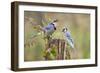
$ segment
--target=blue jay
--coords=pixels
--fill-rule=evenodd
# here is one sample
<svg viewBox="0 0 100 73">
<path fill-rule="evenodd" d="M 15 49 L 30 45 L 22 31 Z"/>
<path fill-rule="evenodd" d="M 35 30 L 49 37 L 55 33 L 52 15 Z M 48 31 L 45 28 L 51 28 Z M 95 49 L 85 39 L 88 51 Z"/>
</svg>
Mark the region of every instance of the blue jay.
<svg viewBox="0 0 100 73">
<path fill-rule="evenodd" d="M 67 41 L 70 46 L 70 47 L 74 49 L 75 47 L 74 48 L 74 43 L 70 33 L 67 28 L 65 28 L 61 31 L 64 32 L 65 37 Z"/>
<path fill-rule="evenodd" d="M 46 26 L 42 28 L 42 29 L 47 37 L 49 37 L 53 34 L 56 29 L 56 27 L 57 23 L 55 23 L 59 20 L 54 20 L 54 21 L 50 23 Z"/>
<path fill-rule="evenodd" d="M 38 30 L 40 31 L 36 34 L 31 36 L 33 37 L 32 38 L 42 34 L 43 31 L 45 35 L 45 37 L 50 38 L 53 33 L 56 29 L 56 27 L 57 23 L 55 23 L 59 21 L 56 19 L 54 20 L 46 26 L 42 27 L 41 25 L 35 26 L 34 27 L 36 28 L 33 28 Z"/>
</svg>

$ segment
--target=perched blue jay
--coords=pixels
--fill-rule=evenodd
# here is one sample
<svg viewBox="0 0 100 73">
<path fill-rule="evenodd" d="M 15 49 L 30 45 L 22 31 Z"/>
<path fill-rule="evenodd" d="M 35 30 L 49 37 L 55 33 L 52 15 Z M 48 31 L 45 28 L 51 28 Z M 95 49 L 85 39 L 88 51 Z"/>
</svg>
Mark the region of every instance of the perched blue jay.
<svg viewBox="0 0 100 73">
<path fill-rule="evenodd" d="M 74 48 L 74 43 L 70 33 L 67 28 L 65 28 L 61 31 L 63 31 L 67 41 L 70 46 L 70 47 L 74 49 L 75 47 Z"/>
<path fill-rule="evenodd" d="M 59 20 L 54 20 L 54 21 L 50 23 L 46 26 L 42 28 L 42 29 L 47 37 L 50 37 L 56 29 L 56 27 L 57 23 L 55 23 Z"/>
<path fill-rule="evenodd" d="M 40 32 L 37 33 L 39 34 L 36 34 L 32 35 L 32 38 L 37 36 L 43 33 L 42 32 L 44 32 L 45 36 L 45 37 L 50 38 L 53 33 L 56 29 L 56 27 L 58 20 L 56 19 L 54 20 L 46 26 L 44 26 L 44 27 L 40 25 L 34 26 L 35 28 L 33 29 L 36 29 L 40 31 Z"/>
</svg>

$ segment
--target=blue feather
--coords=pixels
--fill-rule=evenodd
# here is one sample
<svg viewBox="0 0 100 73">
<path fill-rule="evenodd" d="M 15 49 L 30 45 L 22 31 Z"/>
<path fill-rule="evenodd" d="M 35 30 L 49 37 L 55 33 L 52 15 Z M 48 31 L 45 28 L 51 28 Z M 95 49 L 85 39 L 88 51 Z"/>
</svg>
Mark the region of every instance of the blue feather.
<svg viewBox="0 0 100 73">
<path fill-rule="evenodd" d="M 43 31 L 45 31 L 46 35 L 51 36 L 49 35 L 53 35 L 52 34 L 55 30 L 55 28 L 53 24 L 54 23 L 49 23 L 47 26 L 43 27 Z"/>
<path fill-rule="evenodd" d="M 74 48 L 74 44 L 73 40 L 69 31 L 66 31 L 65 33 L 66 39 L 68 43 L 71 47 L 72 48 Z"/>
</svg>

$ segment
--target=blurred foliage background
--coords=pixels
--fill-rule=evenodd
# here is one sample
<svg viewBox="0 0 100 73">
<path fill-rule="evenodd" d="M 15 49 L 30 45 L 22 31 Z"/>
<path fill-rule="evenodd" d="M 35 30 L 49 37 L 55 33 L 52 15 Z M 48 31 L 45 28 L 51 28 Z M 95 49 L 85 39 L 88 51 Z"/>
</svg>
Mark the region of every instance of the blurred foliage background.
<svg viewBox="0 0 100 73">
<path fill-rule="evenodd" d="M 71 35 L 74 41 L 77 55 L 73 53 L 73 51 L 70 52 L 72 57 L 72 59 L 85 59 L 90 58 L 90 15 L 88 14 L 71 13 L 61 13 L 57 12 L 59 13 L 53 12 L 40 12 L 28 11 L 24 11 L 24 26 L 25 24 L 24 29 L 24 61 L 39 61 L 44 60 L 44 56 L 43 58 L 45 47 L 45 42 L 43 38 L 43 33 L 41 33 L 41 30 L 39 30 L 40 25 L 42 27 L 43 27 L 47 25 L 53 20 L 56 19 L 58 19 L 58 22 L 57 29 L 52 36 L 53 36 L 53 38 L 61 39 L 65 39 L 63 33 L 62 34 L 62 30 L 64 27 L 68 27 L 68 28 L 71 33 Z M 37 36 L 35 38 L 35 35 L 39 35 Z M 71 48 L 70 50 L 72 50 Z"/>
</svg>

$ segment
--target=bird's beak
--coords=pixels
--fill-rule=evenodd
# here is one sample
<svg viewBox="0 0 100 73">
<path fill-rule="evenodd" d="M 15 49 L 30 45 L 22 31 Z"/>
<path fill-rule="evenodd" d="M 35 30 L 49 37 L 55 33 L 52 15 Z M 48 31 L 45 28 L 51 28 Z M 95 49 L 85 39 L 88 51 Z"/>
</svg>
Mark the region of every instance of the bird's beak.
<svg viewBox="0 0 100 73">
<path fill-rule="evenodd" d="M 61 31 L 64 32 L 64 29 Z"/>
</svg>

